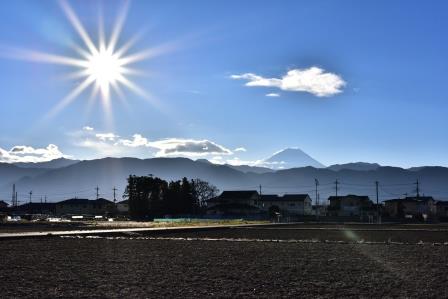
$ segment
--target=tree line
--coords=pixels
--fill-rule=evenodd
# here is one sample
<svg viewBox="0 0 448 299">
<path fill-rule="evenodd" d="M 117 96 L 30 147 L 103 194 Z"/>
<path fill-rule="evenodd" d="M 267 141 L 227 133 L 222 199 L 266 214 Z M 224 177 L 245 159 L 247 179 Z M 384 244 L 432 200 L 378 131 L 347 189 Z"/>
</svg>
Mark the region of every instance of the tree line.
<svg viewBox="0 0 448 299">
<path fill-rule="evenodd" d="M 185 176 L 182 180 L 172 181 L 167 181 L 151 175 L 145 176 L 139 176 L 131 175 L 127 178 L 128 183 L 124 193 L 123 197 L 128 200 L 130 217 L 134 219 L 151 219 L 168 215 L 195 215 L 205 213 L 207 200 L 216 196 L 219 190 L 213 185 L 200 179 L 196 179 L 188 180 Z"/>
</svg>

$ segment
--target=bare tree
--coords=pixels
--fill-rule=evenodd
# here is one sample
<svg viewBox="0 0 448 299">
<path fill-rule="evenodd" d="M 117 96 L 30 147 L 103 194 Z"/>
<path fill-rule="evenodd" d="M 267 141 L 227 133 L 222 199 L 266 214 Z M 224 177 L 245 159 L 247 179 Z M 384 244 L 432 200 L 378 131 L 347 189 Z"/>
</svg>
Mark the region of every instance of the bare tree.
<svg viewBox="0 0 448 299">
<path fill-rule="evenodd" d="M 193 194 L 197 202 L 198 206 L 202 209 L 206 207 L 207 203 L 208 200 L 218 195 L 219 189 L 215 186 L 206 181 L 196 178 L 198 179 L 194 179 L 191 181 L 193 188 Z"/>
</svg>

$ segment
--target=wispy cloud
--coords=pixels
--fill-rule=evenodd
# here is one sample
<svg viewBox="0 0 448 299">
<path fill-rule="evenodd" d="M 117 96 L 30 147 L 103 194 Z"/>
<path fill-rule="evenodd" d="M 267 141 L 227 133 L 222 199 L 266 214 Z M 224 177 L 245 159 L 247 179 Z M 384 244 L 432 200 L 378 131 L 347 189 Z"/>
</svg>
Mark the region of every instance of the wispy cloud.
<svg viewBox="0 0 448 299">
<path fill-rule="evenodd" d="M 233 150 L 236 152 L 246 152 L 247 151 L 246 148 L 243 147 L 239 147 Z"/>
<path fill-rule="evenodd" d="M 231 75 L 231 79 L 235 79 L 246 80 L 247 82 L 244 86 L 253 87 L 271 87 L 278 88 L 285 91 L 302 92 L 307 92 L 319 97 L 329 97 L 341 93 L 343 88 L 347 84 L 339 75 L 325 71 L 318 67 L 314 66 L 306 69 L 293 69 L 287 72 L 287 74 L 280 78 L 268 78 L 252 73 L 246 73 L 238 75 Z"/>
<path fill-rule="evenodd" d="M 268 97 L 280 97 L 280 94 L 278 93 L 269 93 L 265 95 Z"/>
<path fill-rule="evenodd" d="M 33 163 L 50 161 L 51 160 L 66 157 L 64 158 L 69 158 L 69 156 L 62 153 L 57 146 L 53 144 L 49 144 L 46 148 L 36 148 L 29 146 L 21 145 L 12 147 L 10 150 L 7 150 L 0 148 L 0 162 L 10 163 L 23 162 L 35 162 Z"/>
</svg>

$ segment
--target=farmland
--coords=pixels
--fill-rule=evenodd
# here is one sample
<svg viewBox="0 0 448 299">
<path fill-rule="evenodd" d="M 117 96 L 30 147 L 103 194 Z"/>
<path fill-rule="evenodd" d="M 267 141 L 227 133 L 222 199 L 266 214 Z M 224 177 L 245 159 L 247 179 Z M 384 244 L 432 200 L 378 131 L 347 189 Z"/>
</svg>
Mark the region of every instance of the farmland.
<svg viewBox="0 0 448 299">
<path fill-rule="evenodd" d="M 7 297 L 143 297 L 303 297 L 448 297 L 448 236 L 447 227 L 438 225 L 394 226 L 342 225 L 291 225 L 286 226 L 252 227 L 189 231 L 155 232 L 84 236 L 57 237 L 5 240 L 0 241 L 0 254 L 4 270 L 0 272 L 0 293 Z"/>
</svg>

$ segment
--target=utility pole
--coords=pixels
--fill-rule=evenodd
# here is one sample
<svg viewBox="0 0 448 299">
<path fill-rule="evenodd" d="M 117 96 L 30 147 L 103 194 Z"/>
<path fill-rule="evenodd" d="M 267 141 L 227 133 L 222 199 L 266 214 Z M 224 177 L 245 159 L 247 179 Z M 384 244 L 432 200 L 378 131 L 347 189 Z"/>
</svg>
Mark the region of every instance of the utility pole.
<svg viewBox="0 0 448 299">
<path fill-rule="evenodd" d="M 379 182 L 377 181 L 375 182 L 376 188 L 376 198 L 377 212 L 376 210 L 377 217 L 377 221 L 378 225 L 380 223 L 379 216 L 379 190 L 378 192 Z"/>
<path fill-rule="evenodd" d="M 262 186 L 260 183 L 259 188 L 259 192 L 261 198 L 262 192 Z"/>
<path fill-rule="evenodd" d="M 47 203 L 47 196 L 45 194 L 45 203 Z"/>
<path fill-rule="evenodd" d="M 419 198 L 420 196 L 420 194 L 419 181 L 417 178 L 415 185 L 416 183 L 416 197 Z"/>
<path fill-rule="evenodd" d="M 29 194 L 29 203 L 32 203 L 32 191 L 30 191 Z"/>
<path fill-rule="evenodd" d="M 15 195 L 15 207 L 19 206 L 18 205 L 18 201 L 19 203 L 18 198 L 18 193 L 16 190 Z"/>
<path fill-rule="evenodd" d="M 316 212 L 316 216 L 318 217 L 319 206 L 318 189 L 319 183 L 318 179 L 315 178 L 315 198 L 316 206 L 315 204 Z"/>
<path fill-rule="evenodd" d="M 114 204 L 115 202 L 116 204 L 116 192 L 117 190 L 114 186 L 113 191 Z"/>
<path fill-rule="evenodd" d="M 12 195 L 12 206 L 15 207 L 16 205 L 16 197 L 15 184 L 13 184 Z"/>
<path fill-rule="evenodd" d="M 100 199 L 99 198 L 99 187 L 98 186 L 95 188 L 96 192 L 96 200 Z"/>
<path fill-rule="evenodd" d="M 338 187 L 339 183 L 338 179 L 336 179 L 335 184 L 335 192 L 336 198 L 338 195 Z"/>
</svg>

